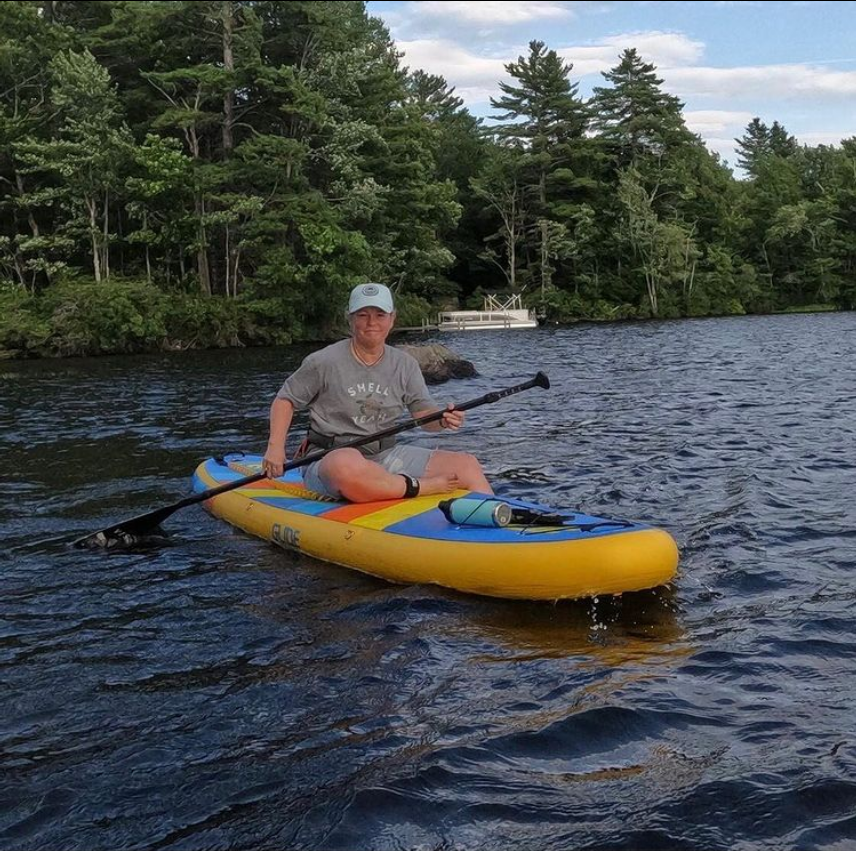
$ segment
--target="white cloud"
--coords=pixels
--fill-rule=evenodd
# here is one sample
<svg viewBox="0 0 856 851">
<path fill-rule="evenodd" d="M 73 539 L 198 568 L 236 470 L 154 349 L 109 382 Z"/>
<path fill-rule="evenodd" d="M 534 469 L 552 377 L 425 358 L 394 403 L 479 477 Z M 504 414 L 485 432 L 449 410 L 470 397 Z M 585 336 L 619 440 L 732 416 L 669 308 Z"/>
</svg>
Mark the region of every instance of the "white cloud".
<svg viewBox="0 0 856 851">
<path fill-rule="evenodd" d="M 382 16 L 396 41 L 423 38 L 478 39 L 483 43 L 488 39 L 499 41 L 505 33 L 512 33 L 516 39 L 527 27 L 550 25 L 558 31 L 582 13 L 598 15 L 611 11 L 616 4 L 610 0 L 536 0 L 530 2 L 503 0 L 480 0 L 482 2 L 451 0 L 411 0 L 384 11 Z"/>
<path fill-rule="evenodd" d="M 661 68 L 662 76 L 668 85 L 669 90 L 683 97 L 691 95 L 701 96 L 742 98 L 765 102 L 771 99 L 795 99 L 820 98 L 826 100 L 836 100 L 852 98 L 856 93 L 856 71 L 839 71 L 802 64 L 747 66 L 728 68 L 705 67 Z"/>
<path fill-rule="evenodd" d="M 669 33 L 658 31 L 619 34 L 605 38 L 592 45 L 577 45 L 557 49 L 557 53 L 565 60 L 574 64 L 573 76 L 585 76 L 605 72 L 616 66 L 620 55 L 625 49 L 636 48 L 643 61 L 659 66 L 664 65 L 670 66 L 690 64 L 698 60 L 703 54 L 705 44 L 691 39 L 680 33 Z"/>
<path fill-rule="evenodd" d="M 715 134 L 726 132 L 732 129 L 742 131 L 754 117 L 752 112 L 724 110 L 684 110 L 685 122 L 690 130 L 704 137 L 711 137 Z"/>
<path fill-rule="evenodd" d="M 798 142 L 811 146 L 822 145 L 839 145 L 842 140 L 856 137 L 856 128 L 849 131 L 839 132 L 814 131 L 797 133 L 794 134 Z"/>
<path fill-rule="evenodd" d="M 711 136 L 702 138 L 708 149 L 716 153 L 733 168 L 736 168 L 737 155 L 735 139 L 731 137 L 726 138 L 724 137 Z"/>
<path fill-rule="evenodd" d="M 482 57 L 468 51 L 457 43 L 441 39 L 420 39 L 400 42 L 396 46 L 405 54 L 403 62 L 412 69 L 422 69 L 429 73 L 443 76 L 450 85 L 455 87 L 456 94 L 469 103 L 482 103 L 499 94 L 497 82 L 507 76 L 503 65 L 510 60 L 503 58 Z"/>
<path fill-rule="evenodd" d="M 743 172 L 737 168 L 738 153 L 735 139 L 743 136 L 745 125 L 731 137 L 701 134 L 706 147 L 716 153 L 733 168 L 737 171 L 738 176 Z M 840 145 L 842 140 L 856 136 L 856 128 L 851 132 L 798 132 L 793 134 L 799 144 L 811 146 L 823 145 L 836 146 Z"/>
<path fill-rule="evenodd" d="M 481 2 L 456 2 L 452 0 L 433 0 L 426 2 L 411 2 L 406 5 L 414 16 L 440 20 L 450 23 L 456 22 L 473 25 L 494 27 L 515 25 L 537 20 L 552 19 L 564 19 L 573 17 L 573 4 L 560 2 L 506 2 L 502 0 L 481 0 Z"/>
</svg>

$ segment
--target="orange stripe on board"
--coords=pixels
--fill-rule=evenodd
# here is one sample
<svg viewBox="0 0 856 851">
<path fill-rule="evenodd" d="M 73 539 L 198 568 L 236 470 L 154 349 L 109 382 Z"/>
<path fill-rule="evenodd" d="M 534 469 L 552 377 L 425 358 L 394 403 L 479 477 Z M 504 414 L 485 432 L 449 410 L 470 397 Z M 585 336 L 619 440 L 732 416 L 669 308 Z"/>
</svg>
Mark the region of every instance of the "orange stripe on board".
<svg viewBox="0 0 856 851">
<path fill-rule="evenodd" d="M 373 513 L 384 510 L 402 501 L 403 500 L 386 500 L 366 503 L 355 503 L 346 505 L 340 508 L 334 509 L 323 514 L 324 520 L 333 520 L 346 523 Z"/>
</svg>

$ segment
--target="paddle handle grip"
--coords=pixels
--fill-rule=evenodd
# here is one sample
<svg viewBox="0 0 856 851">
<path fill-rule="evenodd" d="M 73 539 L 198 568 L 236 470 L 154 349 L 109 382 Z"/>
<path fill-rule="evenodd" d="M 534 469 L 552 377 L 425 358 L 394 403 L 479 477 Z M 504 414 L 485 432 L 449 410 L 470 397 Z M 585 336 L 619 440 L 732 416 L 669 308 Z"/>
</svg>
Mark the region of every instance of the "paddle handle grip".
<svg viewBox="0 0 856 851">
<path fill-rule="evenodd" d="M 550 384 L 548 377 L 542 372 L 538 372 L 532 379 L 512 387 L 497 391 L 493 391 L 475 399 L 454 406 L 452 410 L 465 411 L 487 404 L 494 403 L 504 398 L 537 386 L 549 390 Z M 377 433 L 365 439 L 361 439 L 341 446 L 353 446 L 368 442 L 372 442 L 380 438 L 392 435 L 442 419 L 449 409 L 442 409 L 421 417 L 408 420 L 398 425 Z"/>
<path fill-rule="evenodd" d="M 515 386 L 501 390 L 493 391 L 479 398 L 455 406 L 454 410 L 465 411 L 486 404 L 491 404 L 509 396 L 532 388 L 537 386 L 549 390 L 550 384 L 548 377 L 542 372 L 538 372 L 532 379 Z M 439 413 L 441 417 L 445 411 Z"/>
</svg>

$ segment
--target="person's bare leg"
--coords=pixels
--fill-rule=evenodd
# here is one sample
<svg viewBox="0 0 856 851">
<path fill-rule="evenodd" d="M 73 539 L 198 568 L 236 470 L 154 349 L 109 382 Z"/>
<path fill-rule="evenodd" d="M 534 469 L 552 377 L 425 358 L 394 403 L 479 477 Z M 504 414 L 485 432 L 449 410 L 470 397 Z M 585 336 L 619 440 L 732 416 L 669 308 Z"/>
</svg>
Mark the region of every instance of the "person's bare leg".
<svg viewBox="0 0 856 851">
<path fill-rule="evenodd" d="M 407 489 L 402 475 L 390 473 L 378 464 L 366 459 L 357 449 L 339 449 L 331 452 L 323 459 L 319 467 L 319 473 L 327 484 L 342 494 L 347 500 L 358 503 L 401 498 Z M 447 493 L 462 487 L 455 472 L 443 470 L 436 472 L 426 470 L 426 474 L 419 478 L 420 495 Z"/>
<path fill-rule="evenodd" d="M 459 487 L 479 493 L 493 495 L 494 491 L 484 475 L 482 468 L 477 458 L 466 453 L 437 450 L 432 454 L 425 471 L 426 476 L 432 477 L 453 474 L 457 476 Z"/>
</svg>

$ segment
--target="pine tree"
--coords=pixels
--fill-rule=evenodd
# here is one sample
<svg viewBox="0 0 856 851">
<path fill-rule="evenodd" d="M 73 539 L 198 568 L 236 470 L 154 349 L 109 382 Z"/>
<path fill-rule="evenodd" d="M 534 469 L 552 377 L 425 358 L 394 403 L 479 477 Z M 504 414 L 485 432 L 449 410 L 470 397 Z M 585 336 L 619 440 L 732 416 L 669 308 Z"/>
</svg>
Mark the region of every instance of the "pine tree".
<svg viewBox="0 0 856 851">
<path fill-rule="evenodd" d="M 776 156 L 785 158 L 794 154 L 799 149 L 796 141 L 778 121 L 774 121 L 772 127 L 768 127 L 756 116 L 747 127 L 743 137 L 736 139 L 738 154 L 738 166 L 742 169 L 752 178 L 756 178 L 759 172 L 762 159 L 771 156 Z"/>
<path fill-rule="evenodd" d="M 538 233 L 538 272 L 542 297 L 552 284 L 553 265 L 550 259 L 557 255 L 550 241 L 558 232 L 550 223 L 555 221 L 553 206 L 573 197 L 580 175 L 586 142 L 583 137 L 587 126 L 589 113 L 578 94 L 578 85 L 568 79 L 573 66 L 563 62 L 554 50 L 548 50 L 543 42 L 532 40 L 528 57 L 522 57 L 505 67 L 515 83 L 500 83 L 502 97 L 491 100 L 492 108 L 503 111 L 496 120 L 507 123 L 498 126 L 495 131 L 498 139 L 518 146 L 530 176 L 523 183 L 535 199 L 530 205 L 534 220 L 528 224 Z"/>
<path fill-rule="evenodd" d="M 637 160 L 648 156 L 661 157 L 669 151 L 691 141 L 693 137 L 686 128 L 682 114 L 683 105 L 678 98 L 661 91 L 663 80 L 656 76 L 654 65 L 644 62 L 634 48 L 623 51 L 618 66 L 603 74 L 612 87 L 594 87 L 592 106 L 596 113 L 595 126 L 601 138 L 615 153 L 620 167 L 624 167 Z"/>
</svg>

